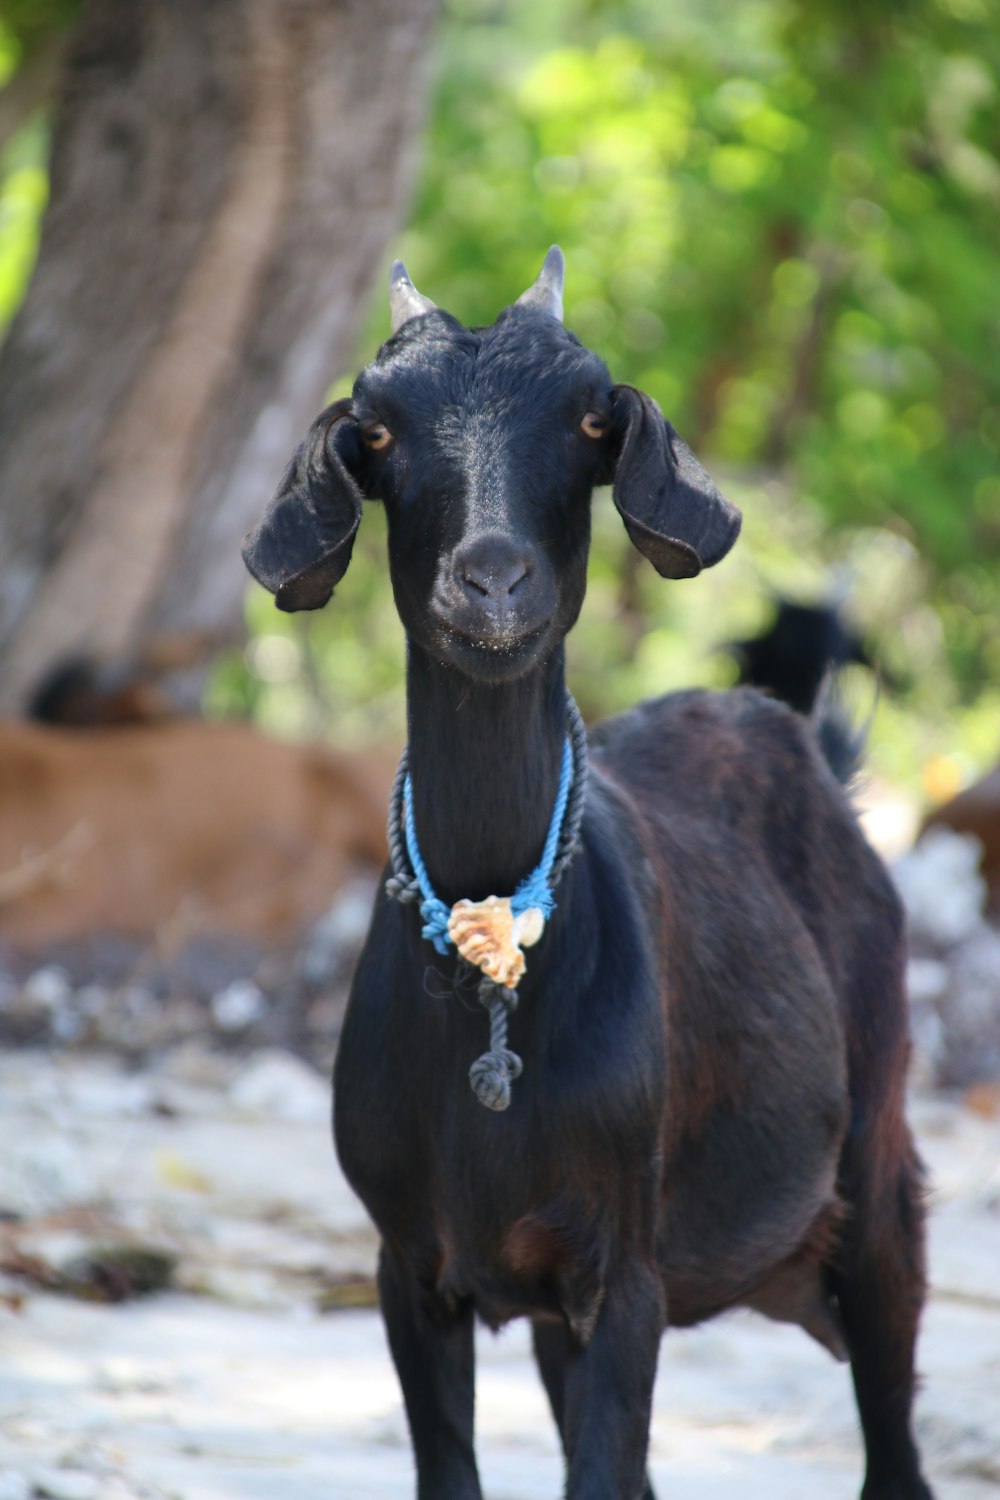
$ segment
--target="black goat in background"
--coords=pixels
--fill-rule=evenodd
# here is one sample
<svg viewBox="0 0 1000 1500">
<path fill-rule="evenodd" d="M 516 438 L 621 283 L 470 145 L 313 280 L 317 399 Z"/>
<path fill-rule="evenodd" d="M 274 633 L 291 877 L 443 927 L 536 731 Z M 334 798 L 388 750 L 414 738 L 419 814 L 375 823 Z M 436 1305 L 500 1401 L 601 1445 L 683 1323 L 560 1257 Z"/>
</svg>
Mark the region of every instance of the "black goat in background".
<svg viewBox="0 0 1000 1500">
<path fill-rule="evenodd" d="M 860 637 L 845 623 L 837 606 L 833 603 L 810 605 L 777 598 L 775 619 L 759 636 L 736 641 L 726 648 L 737 662 L 740 683 L 768 692 L 805 716 L 812 713 L 827 675 L 848 664 L 858 664 L 871 668 L 872 662 Z"/>
<path fill-rule="evenodd" d="M 660 1334 L 744 1304 L 798 1323 L 851 1364 L 867 1452 L 864 1500 L 928 1500 L 910 1430 L 914 1344 L 924 1289 L 919 1170 L 903 1115 L 907 1036 L 901 909 L 883 868 L 864 840 L 808 722 L 751 690 L 687 692 L 645 703 L 594 733 L 579 845 L 519 988 L 483 980 L 492 1006 L 520 1000 L 492 1054 L 524 1066 L 504 1110 L 482 1109 L 466 1076 L 485 1039 L 482 1011 L 429 993 L 428 966 L 461 988 L 465 965 L 432 952 L 416 909 L 380 893 L 353 987 L 335 1070 L 335 1131 L 341 1163 L 381 1232 L 381 1305 L 407 1408 L 422 1500 L 481 1500 L 473 1443 L 473 1316 L 495 1327 L 518 1314 L 532 1318 L 537 1360 L 566 1449 L 568 1500 L 650 1500 L 644 1463 Z M 283 609 L 320 608 L 346 569 L 364 497 L 379 498 L 388 510 L 390 578 L 407 638 L 410 812 L 430 885 L 445 905 L 512 892 L 543 857 L 568 734 L 563 642 L 584 601 L 592 487 L 608 481 L 630 537 L 664 577 L 691 577 L 722 559 L 736 540 L 740 520 L 648 396 L 621 384 L 561 324 L 562 256 L 553 249 L 535 286 L 487 328 L 466 328 L 417 293 L 398 262 L 392 276 L 393 334 L 353 387 L 316 421 L 243 555 Z"/>
</svg>

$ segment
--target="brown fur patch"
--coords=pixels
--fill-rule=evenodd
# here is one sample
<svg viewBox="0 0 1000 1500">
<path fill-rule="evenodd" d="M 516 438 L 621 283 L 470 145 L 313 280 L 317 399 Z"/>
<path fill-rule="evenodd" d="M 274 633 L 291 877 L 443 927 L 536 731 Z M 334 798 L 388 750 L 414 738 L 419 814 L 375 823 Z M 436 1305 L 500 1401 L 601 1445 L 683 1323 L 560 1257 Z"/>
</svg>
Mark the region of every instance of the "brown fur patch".
<svg viewBox="0 0 1000 1500">
<path fill-rule="evenodd" d="M 515 1274 L 535 1278 L 548 1274 L 556 1275 L 565 1270 L 568 1258 L 564 1242 L 556 1227 L 539 1220 L 535 1215 L 526 1215 L 513 1224 L 504 1239 L 503 1259 Z"/>
</svg>

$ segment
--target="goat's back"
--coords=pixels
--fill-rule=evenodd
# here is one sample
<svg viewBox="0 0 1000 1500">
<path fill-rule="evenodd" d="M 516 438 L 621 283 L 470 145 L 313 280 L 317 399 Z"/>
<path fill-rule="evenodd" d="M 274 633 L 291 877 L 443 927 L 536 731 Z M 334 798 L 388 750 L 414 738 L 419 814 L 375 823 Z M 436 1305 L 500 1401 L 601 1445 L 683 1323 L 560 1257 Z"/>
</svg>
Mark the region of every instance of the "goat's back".
<svg viewBox="0 0 1000 1500">
<path fill-rule="evenodd" d="M 880 940 L 901 937 L 901 908 L 885 868 L 864 837 L 846 793 L 828 765 L 810 723 L 781 704 L 750 688 L 724 692 L 688 691 L 650 700 L 599 727 L 591 737 L 595 763 L 628 795 L 647 831 L 646 844 L 659 876 L 681 901 L 696 899 L 700 886 L 705 900 L 719 908 L 709 926 L 724 918 L 727 901 L 756 881 L 770 908 L 761 914 L 777 938 L 790 907 L 804 925 L 838 997 L 849 1002 L 853 948 L 874 924 Z M 661 854 L 665 840 L 671 847 L 669 864 Z"/>
</svg>

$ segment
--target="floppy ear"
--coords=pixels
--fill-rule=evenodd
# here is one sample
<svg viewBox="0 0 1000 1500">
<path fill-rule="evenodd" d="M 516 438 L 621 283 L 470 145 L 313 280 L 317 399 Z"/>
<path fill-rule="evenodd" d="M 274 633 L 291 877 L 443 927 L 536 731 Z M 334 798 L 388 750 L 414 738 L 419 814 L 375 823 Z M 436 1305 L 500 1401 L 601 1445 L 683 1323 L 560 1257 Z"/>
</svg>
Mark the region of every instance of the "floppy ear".
<svg viewBox="0 0 1000 1500">
<path fill-rule="evenodd" d="M 313 424 L 304 442 L 299 446 L 260 522 L 244 539 L 242 557 L 252 576 L 274 594 L 278 608 L 289 612 L 323 607 L 347 568 L 362 510 L 362 493 L 345 466 L 337 445 L 351 431 L 350 400 L 340 400 L 327 407 Z"/>
<path fill-rule="evenodd" d="M 663 577 L 690 578 L 721 560 L 735 543 L 742 521 L 740 510 L 727 501 L 664 416 L 655 401 L 632 386 L 614 386 L 612 398 L 620 445 L 613 477 L 613 497 L 631 540 Z"/>
</svg>

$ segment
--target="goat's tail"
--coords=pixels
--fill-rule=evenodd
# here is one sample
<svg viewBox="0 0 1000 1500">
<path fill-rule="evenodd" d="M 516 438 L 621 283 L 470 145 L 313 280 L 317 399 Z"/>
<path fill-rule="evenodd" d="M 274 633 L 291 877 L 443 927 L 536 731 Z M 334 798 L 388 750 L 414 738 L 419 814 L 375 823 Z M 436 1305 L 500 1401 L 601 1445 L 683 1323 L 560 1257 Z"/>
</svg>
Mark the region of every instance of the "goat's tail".
<svg viewBox="0 0 1000 1500">
<path fill-rule="evenodd" d="M 831 669 L 826 674 L 810 716 L 810 720 L 821 751 L 829 767 L 841 785 L 847 787 L 856 779 L 862 767 L 865 749 L 878 698 L 877 694 L 867 717 L 859 725 L 855 714 L 846 702 L 843 686 L 837 673 Z"/>
</svg>

